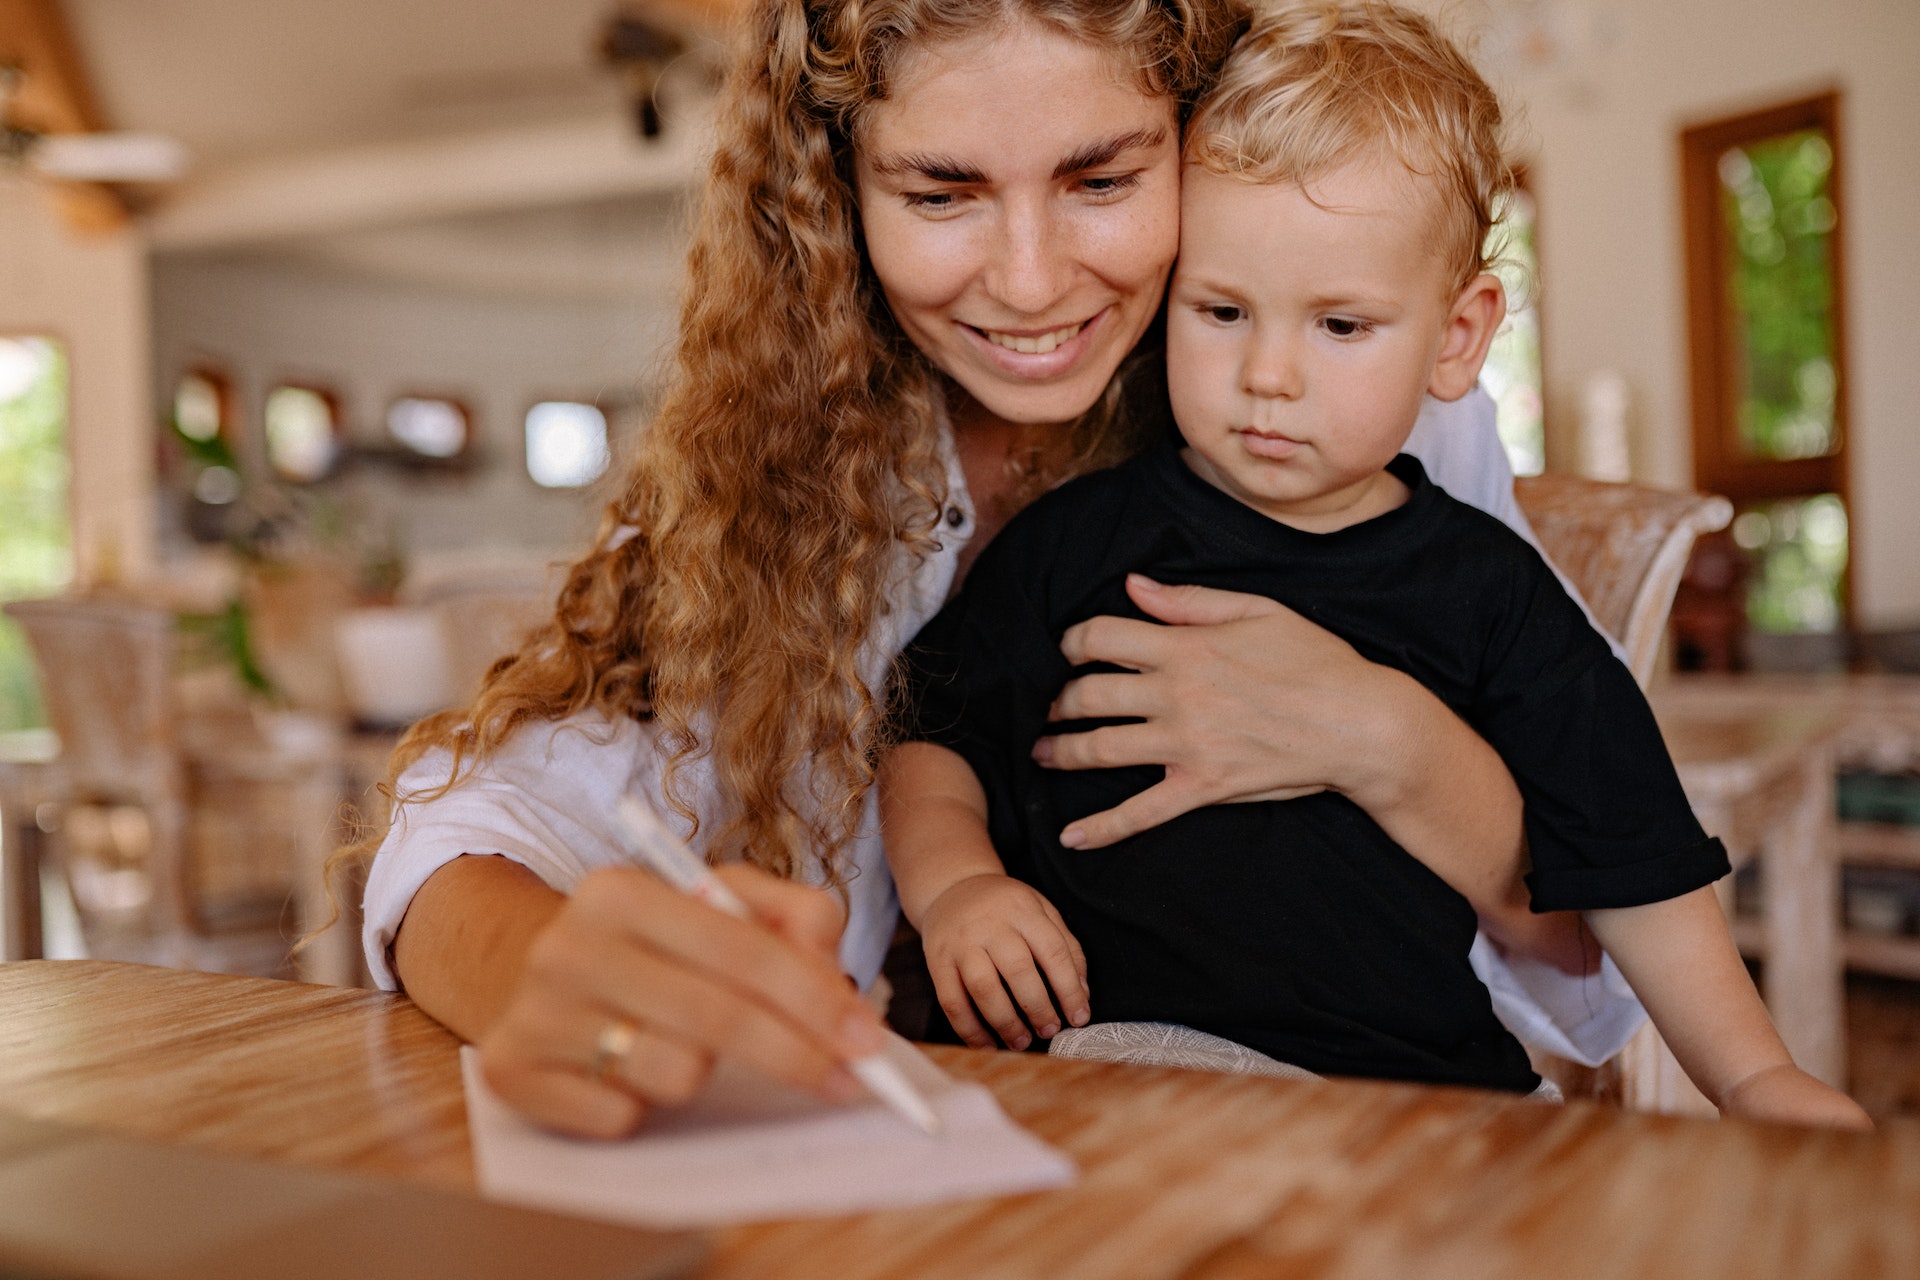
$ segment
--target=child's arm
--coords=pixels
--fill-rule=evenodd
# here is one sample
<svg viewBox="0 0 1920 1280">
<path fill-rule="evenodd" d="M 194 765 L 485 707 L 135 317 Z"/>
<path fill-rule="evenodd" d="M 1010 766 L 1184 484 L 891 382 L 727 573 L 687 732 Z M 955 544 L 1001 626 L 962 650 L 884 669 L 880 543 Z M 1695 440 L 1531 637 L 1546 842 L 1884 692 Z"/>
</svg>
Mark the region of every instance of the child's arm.
<svg viewBox="0 0 1920 1280">
<path fill-rule="evenodd" d="M 1669 900 L 1636 907 L 1589 911 L 1585 918 L 1648 1009 L 1653 1021 L 1694 1084 L 1725 1114 L 1775 1122 L 1850 1128 L 1872 1128 L 1869 1118 L 1854 1101 L 1796 1067 L 1769 1018 L 1737 952 L 1713 889 L 1707 886 Z"/>
<path fill-rule="evenodd" d="M 884 844 L 905 916 L 922 935 L 928 965 L 942 1006 L 956 1032 L 971 1046 L 992 1047 L 993 1037 L 981 1023 L 982 1016 L 1010 1048 L 1025 1049 L 1034 1033 L 1048 1039 L 1061 1028 L 1054 998 L 1072 1025 L 1084 1025 L 1089 1016 L 1084 954 L 1055 909 L 1037 890 L 1007 876 L 988 835 L 986 796 L 964 758 L 946 748 L 923 742 L 902 744 L 889 751 L 878 772 Z"/>
</svg>

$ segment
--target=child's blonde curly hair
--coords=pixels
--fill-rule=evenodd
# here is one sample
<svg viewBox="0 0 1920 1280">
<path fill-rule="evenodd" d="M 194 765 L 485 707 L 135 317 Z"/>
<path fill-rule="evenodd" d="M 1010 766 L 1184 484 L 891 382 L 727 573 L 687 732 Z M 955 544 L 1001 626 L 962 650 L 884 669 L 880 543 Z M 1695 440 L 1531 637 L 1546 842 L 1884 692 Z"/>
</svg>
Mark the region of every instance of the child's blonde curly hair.
<svg viewBox="0 0 1920 1280">
<path fill-rule="evenodd" d="M 1259 183 L 1307 184 L 1340 166 L 1381 148 L 1435 186 L 1435 247 L 1462 284 L 1490 266 L 1489 236 L 1514 188 L 1514 174 L 1505 149 L 1500 101 L 1465 55 L 1429 18 L 1386 0 L 1295 0 L 1261 9 L 1231 52 L 1216 84 L 1196 107 L 1186 137 L 1186 159 L 1216 173 Z"/>
</svg>

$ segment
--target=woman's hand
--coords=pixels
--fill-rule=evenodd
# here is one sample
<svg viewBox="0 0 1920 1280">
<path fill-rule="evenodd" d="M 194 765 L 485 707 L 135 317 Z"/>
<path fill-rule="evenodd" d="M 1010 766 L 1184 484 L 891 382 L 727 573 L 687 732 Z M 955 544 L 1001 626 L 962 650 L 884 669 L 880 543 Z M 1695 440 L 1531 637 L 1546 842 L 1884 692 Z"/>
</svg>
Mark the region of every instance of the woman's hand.
<svg viewBox="0 0 1920 1280">
<path fill-rule="evenodd" d="M 682 1103 L 697 1094 L 717 1057 L 727 1057 L 777 1080 L 835 1100 L 859 1096 L 861 1088 L 842 1063 L 882 1047 L 882 1026 L 835 963 L 843 914 L 833 897 L 741 866 L 718 872 L 756 914 L 754 921 L 737 920 L 675 891 L 642 870 L 612 869 L 591 873 L 554 910 L 553 891 L 508 859 L 467 857 L 441 868 L 416 897 L 395 949 L 409 992 L 438 1018 L 440 996 L 455 1017 L 441 1019 L 477 1044 L 488 1085 L 510 1105 L 539 1124 L 578 1136 L 609 1138 L 632 1133 L 652 1105 Z M 444 927 L 473 929 L 471 910 L 487 905 L 511 915 L 536 909 L 535 895 L 544 895 L 545 922 L 527 934 L 516 966 L 511 941 L 501 955 L 468 933 L 466 946 L 441 947 Z M 502 984 L 501 997 L 490 1002 L 473 998 L 491 980 Z"/>
<path fill-rule="evenodd" d="M 1034 757 L 1048 767 L 1073 769 L 1155 764 L 1166 767 L 1165 779 L 1118 806 L 1070 825 L 1061 837 L 1070 847 L 1099 848 L 1204 805 L 1299 796 L 1336 789 L 1363 807 L 1396 841 L 1485 913 L 1523 900 L 1521 800 L 1508 771 L 1490 747 L 1411 676 L 1363 659 L 1350 645 L 1276 601 L 1199 587 L 1160 585 L 1132 574 L 1127 591 L 1138 606 L 1167 625 L 1112 617 L 1093 618 L 1067 631 L 1061 648 L 1071 663 L 1106 662 L 1130 668 L 1132 673 L 1094 674 L 1069 682 L 1052 709 L 1055 720 L 1118 716 L 1144 722 L 1043 738 Z"/>
<path fill-rule="evenodd" d="M 991 1048 L 994 1042 L 982 1018 L 1008 1047 L 1022 1051 L 1036 1035 L 1045 1040 L 1060 1032 L 1062 1013 L 1072 1025 L 1085 1025 L 1089 1016 L 1085 953 L 1051 903 L 1032 887 L 1001 874 L 980 874 L 959 880 L 934 899 L 922 917 L 922 940 L 929 969 L 943 1010 L 956 1033 L 972 1047 Z"/>
</svg>

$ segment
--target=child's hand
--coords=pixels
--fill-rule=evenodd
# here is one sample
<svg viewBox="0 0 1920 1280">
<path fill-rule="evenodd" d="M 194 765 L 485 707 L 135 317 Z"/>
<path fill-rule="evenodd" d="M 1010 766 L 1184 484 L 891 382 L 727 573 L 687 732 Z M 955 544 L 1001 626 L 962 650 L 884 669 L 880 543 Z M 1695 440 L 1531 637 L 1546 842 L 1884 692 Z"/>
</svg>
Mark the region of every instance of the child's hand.
<svg viewBox="0 0 1920 1280">
<path fill-rule="evenodd" d="M 1049 983 L 1069 1023 L 1083 1026 L 1089 1017 L 1085 954 L 1051 903 L 1030 886 L 1001 874 L 978 874 L 955 882 L 929 905 L 920 923 L 926 958 L 942 1007 L 955 1031 L 972 1047 L 989 1048 L 995 1043 L 982 1018 L 1012 1050 L 1025 1049 L 1036 1033 L 1043 1039 L 1057 1034 L 1062 1023 L 1047 990 Z"/>
<path fill-rule="evenodd" d="M 1790 1064 L 1780 1064 L 1754 1073 L 1730 1087 L 1721 1105 L 1722 1115 L 1792 1125 L 1872 1130 L 1873 1124 L 1865 1112 L 1852 1099 Z"/>
</svg>

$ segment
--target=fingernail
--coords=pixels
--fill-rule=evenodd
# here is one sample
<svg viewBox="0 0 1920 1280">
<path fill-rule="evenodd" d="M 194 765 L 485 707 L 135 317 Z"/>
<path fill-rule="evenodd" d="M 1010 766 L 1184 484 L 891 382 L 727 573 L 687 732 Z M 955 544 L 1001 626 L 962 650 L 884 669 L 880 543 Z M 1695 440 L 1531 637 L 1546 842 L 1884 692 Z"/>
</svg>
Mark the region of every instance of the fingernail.
<svg viewBox="0 0 1920 1280">
<path fill-rule="evenodd" d="M 1065 847 L 1071 849 L 1078 849 L 1086 843 L 1086 834 L 1083 829 L 1076 826 L 1072 826 L 1064 830 L 1060 837 L 1060 843 Z"/>
<path fill-rule="evenodd" d="M 1023 1032 L 1010 1042 L 1010 1047 L 1016 1051 L 1023 1051 L 1028 1047 L 1031 1042 L 1031 1037 Z"/>
<path fill-rule="evenodd" d="M 1087 1024 L 1090 1019 L 1090 1011 L 1083 1007 L 1072 1014 L 1070 1020 L 1074 1026 L 1083 1026 Z"/>
<path fill-rule="evenodd" d="M 1039 1037 L 1045 1039 L 1050 1039 L 1058 1034 L 1060 1028 L 1054 1023 L 1049 1022 L 1038 1029 Z"/>
<path fill-rule="evenodd" d="M 870 1013 L 857 1012 L 848 1015 L 841 1027 L 840 1039 L 843 1047 L 853 1054 L 862 1056 L 880 1051 L 884 1047 L 885 1039 L 880 1026 Z"/>
<path fill-rule="evenodd" d="M 828 1099 L 835 1102 L 851 1102 L 865 1095 L 865 1088 L 851 1073 L 842 1068 L 834 1068 L 826 1077 L 823 1084 L 823 1092 Z"/>
<path fill-rule="evenodd" d="M 1158 582 L 1138 573 L 1129 573 L 1128 578 L 1129 584 L 1150 592 L 1160 590 L 1161 586 Z"/>
<path fill-rule="evenodd" d="M 1036 741 L 1031 751 L 1031 756 L 1035 761 L 1044 765 L 1052 761 L 1054 750 L 1051 739 L 1043 737 Z"/>
</svg>

